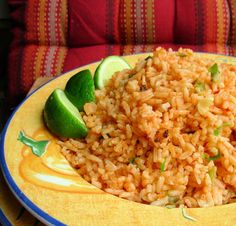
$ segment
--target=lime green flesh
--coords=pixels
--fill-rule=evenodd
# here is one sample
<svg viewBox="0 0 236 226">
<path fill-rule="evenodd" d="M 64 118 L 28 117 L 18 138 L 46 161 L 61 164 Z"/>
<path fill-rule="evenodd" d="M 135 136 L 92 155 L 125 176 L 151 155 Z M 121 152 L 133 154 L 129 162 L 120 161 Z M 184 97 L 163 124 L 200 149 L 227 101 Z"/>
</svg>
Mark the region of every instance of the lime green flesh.
<svg viewBox="0 0 236 226">
<path fill-rule="evenodd" d="M 68 81 L 65 88 L 65 93 L 68 99 L 76 106 L 79 111 L 83 111 L 83 108 L 85 103 L 94 102 L 95 100 L 95 90 L 94 83 L 91 72 L 87 69 L 79 72 L 71 77 Z"/>
<path fill-rule="evenodd" d="M 110 78 L 112 77 L 115 72 L 121 71 L 125 69 L 129 69 L 131 68 L 129 64 L 122 58 L 118 56 L 109 56 L 103 60 L 97 68 L 95 72 L 94 79 L 94 83 L 96 88 L 100 89 L 104 87 L 107 83 Z"/>
<path fill-rule="evenodd" d="M 52 133 L 61 137 L 68 138 L 81 138 L 86 136 L 88 131 L 84 122 L 78 110 L 77 109 L 70 101 L 66 96 L 64 92 L 60 89 L 55 89 L 52 93 L 47 100 L 45 105 L 44 112 L 44 119 L 47 126 Z"/>
<path fill-rule="evenodd" d="M 75 117 L 79 117 L 77 118 L 80 119 L 81 123 L 83 123 L 84 125 L 84 123 L 80 114 L 73 104 L 72 104 L 66 96 L 64 92 L 61 90 L 60 89 L 58 93 L 58 91 L 56 92 L 57 94 L 58 101 L 61 101 L 62 106 L 67 109 L 70 113 L 71 114 Z"/>
</svg>

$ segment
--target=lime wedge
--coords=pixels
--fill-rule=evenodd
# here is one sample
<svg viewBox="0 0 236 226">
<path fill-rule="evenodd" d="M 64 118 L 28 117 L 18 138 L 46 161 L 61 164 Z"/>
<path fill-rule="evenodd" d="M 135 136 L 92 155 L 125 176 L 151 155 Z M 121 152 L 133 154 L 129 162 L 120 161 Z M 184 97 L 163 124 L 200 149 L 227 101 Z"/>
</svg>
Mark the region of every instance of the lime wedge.
<svg viewBox="0 0 236 226">
<path fill-rule="evenodd" d="M 122 71 L 124 69 L 129 69 L 131 68 L 129 64 L 122 58 L 118 56 L 110 56 L 106 58 L 102 60 L 102 61 L 98 66 L 95 72 L 94 79 L 94 83 L 96 88 L 100 89 L 104 87 L 109 79 L 111 78 L 114 73 L 118 71 Z"/>
<path fill-rule="evenodd" d="M 68 81 L 65 88 L 65 93 L 69 100 L 76 106 L 79 111 L 82 111 L 85 103 L 94 102 L 95 100 L 95 96 L 94 89 L 95 91 L 94 84 L 94 83 L 91 72 L 87 69 L 79 72 L 71 77 Z"/>
<path fill-rule="evenodd" d="M 48 98 L 45 104 L 44 111 L 44 119 L 46 124 L 48 128 L 52 133 L 61 137 L 68 138 L 81 138 L 86 136 L 88 131 L 84 122 L 78 110 L 69 100 L 61 89 L 57 89 L 52 92 L 52 93 Z"/>
</svg>

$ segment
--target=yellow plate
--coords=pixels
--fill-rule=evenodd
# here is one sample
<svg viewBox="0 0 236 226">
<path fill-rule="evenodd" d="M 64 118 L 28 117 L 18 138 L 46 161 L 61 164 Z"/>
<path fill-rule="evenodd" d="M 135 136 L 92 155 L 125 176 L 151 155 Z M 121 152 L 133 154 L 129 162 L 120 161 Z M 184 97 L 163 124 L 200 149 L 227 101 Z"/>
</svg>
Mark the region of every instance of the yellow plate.
<svg viewBox="0 0 236 226">
<path fill-rule="evenodd" d="M 57 139 L 50 134 L 44 126 L 42 115 L 44 105 L 47 98 L 55 88 L 60 88 L 64 89 L 66 83 L 70 77 L 79 71 L 87 68 L 94 72 L 98 64 L 97 62 L 71 71 L 51 81 L 37 90 L 27 98 L 23 102 L 12 115 L 5 128 L 2 135 L 0 159 L 3 173 L 6 180 L 12 191 L 22 205 L 41 221 L 46 224 L 57 225 L 113 225 L 171 225 L 176 226 L 181 225 L 193 225 L 210 226 L 227 225 L 229 226 L 236 225 L 236 203 L 216 207 L 204 208 L 186 209 L 187 214 L 197 220 L 195 221 L 188 220 L 184 217 L 181 209 L 170 209 L 137 203 L 122 199 L 104 192 L 90 184 L 83 179 L 73 170 L 65 159 L 60 153 L 60 146 L 56 144 Z M 46 152 L 40 157 L 33 154 L 31 148 L 33 143 L 42 140 L 50 141 L 46 146 Z M 209 54 L 201 54 L 201 56 L 214 59 L 218 62 L 228 62 L 236 65 L 236 58 L 219 55 Z M 147 57 L 150 54 L 141 54 L 124 57 L 133 66 L 138 59 Z M 20 132 L 24 133 L 24 145 L 19 139 Z"/>
</svg>

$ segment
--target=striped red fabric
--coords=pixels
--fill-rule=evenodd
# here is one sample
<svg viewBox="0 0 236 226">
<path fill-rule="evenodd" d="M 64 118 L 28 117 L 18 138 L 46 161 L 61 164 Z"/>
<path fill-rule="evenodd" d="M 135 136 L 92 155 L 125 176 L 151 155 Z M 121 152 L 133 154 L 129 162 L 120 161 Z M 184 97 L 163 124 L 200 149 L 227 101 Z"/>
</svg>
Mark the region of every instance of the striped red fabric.
<svg viewBox="0 0 236 226">
<path fill-rule="evenodd" d="M 230 27 L 230 31 L 228 43 L 229 47 L 229 54 L 232 55 L 236 55 L 236 49 L 233 47 L 236 47 L 236 1 L 234 0 L 228 0 L 229 7 L 230 13 L 229 12 L 230 18 L 230 22 L 231 26 Z"/>
<path fill-rule="evenodd" d="M 178 0 L 176 3 L 176 12 L 175 35 L 175 41 L 179 44 L 186 44 L 197 45 L 199 51 L 214 52 L 228 54 L 229 52 L 227 45 L 229 37 L 230 25 L 230 15 L 228 1 L 226 0 L 211 0 L 207 1 L 203 0 Z M 216 44 L 214 45 L 205 45 L 207 44 Z"/>
<path fill-rule="evenodd" d="M 174 18 L 175 1 L 171 0 L 120 0 L 120 21 L 121 43 L 126 44 L 153 44 L 167 42 L 173 42 L 173 38 Z"/>
<path fill-rule="evenodd" d="M 97 1 L 91 0 L 82 1 L 80 0 L 68 0 L 69 18 L 69 42 L 71 46 L 75 47 L 95 45 L 103 44 L 108 43 L 119 43 L 119 30 L 118 26 L 119 6 L 119 0 L 95 0 Z"/>
<path fill-rule="evenodd" d="M 9 54 L 8 83 L 9 101 L 10 105 L 14 105 L 25 96 L 35 80 L 40 76 L 55 76 L 61 73 L 63 70 L 64 61 L 67 54 L 68 17 L 67 2 L 63 0 L 32 0 L 28 1 L 18 0 L 10 0 L 9 3 L 12 9 L 11 15 L 13 20 L 13 27 L 14 39 L 11 46 L 11 50 Z M 10 66 L 14 64 L 14 67 Z"/>
<path fill-rule="evenodd" d="M 25 41 L 28 43 L 43 45 L 67 45 L 67 33 L 68 19 L 67 2 L 63 0 L 29 0 L 27 6 L 25 13 L 25 24 L 26 28 L 25 37 Z"/>
</svg>

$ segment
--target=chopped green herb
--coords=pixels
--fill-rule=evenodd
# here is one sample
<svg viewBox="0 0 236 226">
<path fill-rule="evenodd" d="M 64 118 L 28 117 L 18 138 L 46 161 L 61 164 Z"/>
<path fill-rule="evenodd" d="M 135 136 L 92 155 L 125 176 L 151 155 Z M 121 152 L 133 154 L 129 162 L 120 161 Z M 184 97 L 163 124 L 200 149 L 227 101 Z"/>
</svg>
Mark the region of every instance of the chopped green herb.
<svg viewBox="0 0 236 226">
<path fill-rule="evenodd" d="M 134 73 L 135 74 L 131 74 L 130 73 L 129 78 L 131 78 L 136 74 Z"/>
<path fill-rule="evenodd" d="M 172 204 L 176 203 L 179 199 L 179 196 L 170 196 L 168 197 L 168 201 L 171 205 Z"/>
<path fill-rule="evenodd" d="M 204 153 L 202 157 L 204 158 L 202 159 L 207 159 L 209 161 L 215 161 L 219 159 L 220 159 L 221 155 L 221 154 L 218 150 L 218 153 L 214 156 L 210 157 L 207 153 Z"/>
<path fill-rule="evenodd" d="M 211 74 L 211 79 L 213 82 L 217 82 L 218 81 L 220 77 L 218 65 L 215 63 L 215 64 L 211 66 L 208 70 Z"/>
<path fill-rule="evenodd" d="M 230 122 L 226 122 L 222 124 L 222 127 L 232 126 L 232 123 Z"/>
<path fill-rule="evenodd" d="M 160 171 L 162 172 L 166 171 L 165 170 L 166 159 L 161 163 L 160 167 Z"/>
<path fill-rule="evenodd" d="M 168 209 L 176 208 L 176 206 L 174 205 L 166 205 L 165 207 Z"/>
<path fill-rule="evenodd" d="M 209 161 L 213 160 L 211 161 L 215 161 L 219 159 L 220 159 L 221 155 L 221 153 L 219 151 L 218 154 L 214 156 L 208 158 Z"/>
<path fill-rule="evenodd" d="M 219 71 L 217 63 L 215 63 L 215 64 L 211 66 L 208 70 L 211 74 L 215 74 L 219 73 Z"/>
<path fill-rule="evenodd" d="M 190 216 L 186 213 L 185 208 L 180 208 L 182 209 L 182 213 L 183 217 L 187 219 L 187 220 L 196 221 L 198 221 L 196 219 Z"/>
<path fill-rule="evenodd" d="M 134 164 L 137 157 L 133 157 L 129 159 L 129 163 L 132 164 Z"/>
<path fill-rule="evenodd" d="M 215 136 L 219 136 L 220 132 L 221 132 L 222 126 L 220 126 L 216 128 L 213 132 L 213 133 Z"/>
<path fill-rule="evenodd" d="M 212 181 L 216 178 L 216 167 L 211 167 L 213 168 L 209 169 L 208 173 Z"/>
<path fill-rule="evenodd" d="M 206 153 L 203 153 L 202 158 L 204 159 L 208 159 L 209 157 L 210 156 Z"/>
<path fill-rule="evenodd" d="M 205 91 L 206 87 L 205 89 L 205 84 L 201 82 L 198 80 L 196 80 L 194 84 L 194 86 L 196 90 L 196 91 L 200 93 L 200 92 Z"/>
<path fill-rule="evenodd" d="M 223 123 L 221 126 L 220 126 L 216 128 L 213 132 L 213 133 L 215 136 L 219 136 L 220 133 L 223 127 L 233 126 L 232 125 L 232 123 L 228 122 Z"/>
<path fill-rule="evenodd" d="M 149 56 L 145 58 L 145 61 L 149 60 L 147 59 L 152 59 L 152 56 Z"/>
<path fill-rule="evenodd" d="M 183 53 L 178 53 L 178 56 L 181 57 L 186 57 L 188 55 Z"/>
</svg>

